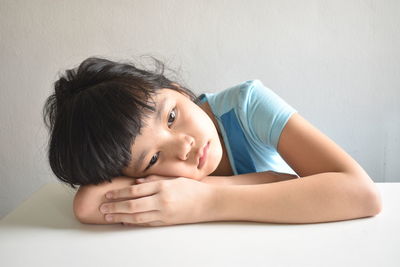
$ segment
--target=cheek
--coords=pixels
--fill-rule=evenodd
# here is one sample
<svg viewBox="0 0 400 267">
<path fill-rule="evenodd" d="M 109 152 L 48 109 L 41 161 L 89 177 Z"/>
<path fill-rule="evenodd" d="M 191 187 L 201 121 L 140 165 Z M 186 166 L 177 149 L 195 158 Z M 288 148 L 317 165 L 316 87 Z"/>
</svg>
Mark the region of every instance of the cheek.
<svg viewBox="0 0 400 267">
<path fill-rule="evenodd" d="M 219 138 L 217 137 L 214 141 L 214 145 L 210 148 L 212 149 L 210 155 L 210 160 L 213 165 L 215 165 L 215 168 L 217 168 L 222 158 L 222 153 L 223 155 L 222 147 Z"/>
<path fill-rule="evenodd" d="M 206 113 L 202 112 L 203 113 L 198 113 L 196 117 L 194 118 L 198 118 L 196 120 L 192 120 L 198 132 L 202 133 L 203 136 L 207 136 L 210 137 L 214 135 L 218 135 L 216 127 L 211 119 Z"/>
</svg>

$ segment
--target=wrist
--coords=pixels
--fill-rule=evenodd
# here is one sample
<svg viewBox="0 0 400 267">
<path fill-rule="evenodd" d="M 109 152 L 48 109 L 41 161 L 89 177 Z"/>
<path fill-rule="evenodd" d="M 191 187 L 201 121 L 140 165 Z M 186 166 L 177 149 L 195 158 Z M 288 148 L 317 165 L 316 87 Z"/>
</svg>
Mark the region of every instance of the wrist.
<svg viewBox="0 0 400 267">
<path fill-rule="evenodd" d="M 225 188 L 225 186 L 214 186 L 217 184 L 208 184 L 209 189 L 209 193 L 207 198 L 205 198 L 207 203 L 203 203 L 202 207 L 204 208 L 203 211 L 203 217 L 201 221 L 206 222 L 218 221 L 219 217 L 219 213 L 221 209 L 221 200 L 219 195 L 220 193 L 220 189 Z"/>
<path fill-rule="evenodd" d="M 229 210 L 232 208 L 233 199 L 236 199 L 236 195 L 239 191 L 236 190 L 241 190 L 240 186 L 236 186 L 232 185 L 233 186 L 211 186 L 212 189 L 209 200 L 210 200 L 208 207 L 207 215 L 207 221 L 224 221 L 229 220 L 234 217 L 229 217 L 229 213 L 233 211 Z M 232 198 L 229 200 L 227 199 Z"/>
</svg>

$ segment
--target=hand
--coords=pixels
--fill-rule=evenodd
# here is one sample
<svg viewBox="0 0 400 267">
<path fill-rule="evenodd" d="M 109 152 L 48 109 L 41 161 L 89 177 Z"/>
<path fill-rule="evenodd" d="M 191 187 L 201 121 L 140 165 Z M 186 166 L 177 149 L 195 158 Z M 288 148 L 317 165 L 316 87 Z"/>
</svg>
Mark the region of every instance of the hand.
<svg viewBox="0 0 400 267">
<path fill-rule="evenodd" d="M 155 175 L 149 175 L 149 176 L 137 179 L 135 179 L 135 184 L 141 184 L 151 182 L 157 181 L 166 180 L 176 179 L 178 177 L 171 177 Z M 196 180 L 200 181 L 203 179 L 193 179 Z M 188 177 L 187 179 L 189 179 Z"/>
<path fill-rule="evenodd" d="M 234 181 L 233 176 L 206 176 L 195 180 L 200 181 L 204 183 L 215 185 L 235 185 Z M 155 175 L 151 175 L 144 178 L 136 179 L 135 184 L 140 184 L 145 183 L 162 180 L 168 180 L 177 178 L 175 177 L 168 177 Z"/>
<path fill-rule="evenodd" d="M 180 177 L 160 180 L 129 186 L 122 189 L 110 191 L 106 193 L 106 198 L 117 202 L 108 202 L 101 205 L 100 210 L 105 215 L 105 219 L 109 222 L 139 225 L 144 226 L 160 226 L 211 221 L 215 204 L 214 198 L 215 194 L 214 187 L 204 183 L 191 179 Z M 112 220 L 108 220 L 110 216 Z"/>
</svg>

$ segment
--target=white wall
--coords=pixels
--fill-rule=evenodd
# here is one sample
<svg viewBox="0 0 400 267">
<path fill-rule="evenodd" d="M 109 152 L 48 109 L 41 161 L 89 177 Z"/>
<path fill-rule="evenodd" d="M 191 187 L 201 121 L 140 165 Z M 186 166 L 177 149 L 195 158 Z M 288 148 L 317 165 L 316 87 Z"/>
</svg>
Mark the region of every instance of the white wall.
<svg viewBox="0 0 400 267">
<path fill-rule="evenodd" d="M 160 58 L 179 71 L 185 84 L 197 92 L 217 91 L 249 79 L 259 79 L 297 109 L 307 119 L 340 145 L 361 164 L 376 182 L 400 181 L 400 165 L 397 157 L 400 151 L 399 101 L 400 97 L 400 2 L 395 0 L 301 1 L 253 1 L 201 1 L 197 0 L 167 1 L 108 1 L 0 0 L 0 216 L 4 216 L 43 184 L 56 181 L 48 166 L 45 152 L 47 136 L 41 117 L 43 103 L 51 91 L 58 72 L 75 66 L 88 56 L 108 56 L 114 59 L 136 58 L 144 54 L 151 54 Z"/>
</svg>

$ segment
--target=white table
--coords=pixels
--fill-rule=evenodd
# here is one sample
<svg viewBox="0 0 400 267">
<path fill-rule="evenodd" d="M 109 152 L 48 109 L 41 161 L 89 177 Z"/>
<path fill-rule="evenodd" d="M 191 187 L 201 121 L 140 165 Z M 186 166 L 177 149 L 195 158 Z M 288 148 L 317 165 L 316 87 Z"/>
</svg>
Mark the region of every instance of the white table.
<svg viewBox="0 0 400 267">
<path fill-rule="evenodd" d="M 378 183 L 383 199 L 383 210 L 378 216 L 347 221 L 313 224 L 300 224 L 296 225 L 243 222 L 217 222 L 161 227 L 125 227 L 121 225 L 83 225 L 74 219 L 71 205 L 74 194 L 72 190 L 62 184 L 47 184 L 7 216 L 0 221 L 0 265 L 5 267 L 18 266 L 175 266 L 305 266 L 400 266 L 400 183 Z"/>
</svg>

